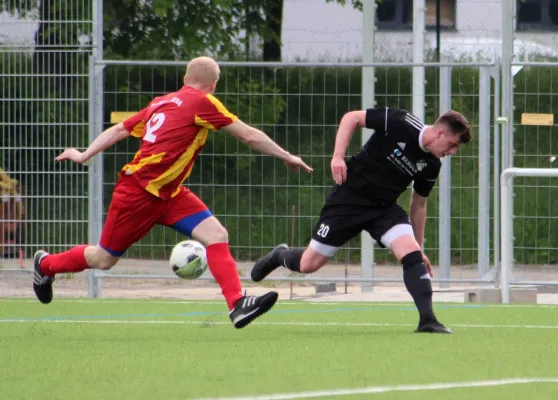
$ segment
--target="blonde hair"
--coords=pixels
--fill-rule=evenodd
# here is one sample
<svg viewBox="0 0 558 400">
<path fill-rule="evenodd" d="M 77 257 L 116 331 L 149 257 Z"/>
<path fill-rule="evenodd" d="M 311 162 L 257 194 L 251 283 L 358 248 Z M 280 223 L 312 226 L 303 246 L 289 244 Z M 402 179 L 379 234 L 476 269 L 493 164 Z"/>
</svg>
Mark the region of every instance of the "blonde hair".
<svg viewBox="0 0 558 400">
<path fill-rule="evenodd" d="M 191 84 L 210 85 L 219 80 L 220 70 L 218 64 L 211 57 L 202 56 L 193 59 L 188 63 L 185 78 L 185 83 L 191 85 Z"/>
<path fill-rule="evenodd" d="M 20 198 L 20 194 L 17 190 L 18 185 L 18 181 L 9 177 L 9 175 L 0 167 L 0 195 L 6 198 L 11 199 L 15 202 L 15 214 L 18 218 L 22 218 L 24 214 L 24 210 L 22 202 Z M 0 217 L 2 214 L 2 210 L 0 210 Z"/>
</svg>

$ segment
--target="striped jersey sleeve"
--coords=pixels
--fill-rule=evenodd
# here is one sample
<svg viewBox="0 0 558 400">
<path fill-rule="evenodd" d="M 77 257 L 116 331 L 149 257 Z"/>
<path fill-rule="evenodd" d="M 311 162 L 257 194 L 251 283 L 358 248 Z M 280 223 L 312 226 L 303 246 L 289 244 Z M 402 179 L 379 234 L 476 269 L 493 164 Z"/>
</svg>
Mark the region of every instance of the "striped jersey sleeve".
<svg viewBox="0 0 558 400">
<path fill-rule="evenodd" d="M 378 133 L 383 134 L 387 133 L 388 123 L 388 114 L 389 110 L 388 106 L 383 108 L 377 108 L 367 109 L 366 112 L 365 123 L 366 121 L 366 128 L 371 129 Z"/>
<path fill-rule="evenodd" d="M 229 125 L 236 121 L 238 117 L 230 112 L 217 98 L 208 93 L 199 106 L 199 108 L 196 112 L 195 117 L 195 123 L 199 126 L 215 131 L 220 129 L 225 126 Z"/>
<path fill-rule="evenodd" d="M 123 124 L 124 128 L 134 137 L 141 138 L 143 134 L 145 124 L 145 120 L 144 120 L 146 112 L 147 112 L 147 108 L 144 108 L 136 114 L 124 121 Z"/>
<path fill-rule="evenodd" d="M 425 125 L 424 124 L 419 118 L 412 114 L 408 112 L 405 112 L 404 118 L 405 122 L 415 128 L 420 132 Z"/>
</svg>

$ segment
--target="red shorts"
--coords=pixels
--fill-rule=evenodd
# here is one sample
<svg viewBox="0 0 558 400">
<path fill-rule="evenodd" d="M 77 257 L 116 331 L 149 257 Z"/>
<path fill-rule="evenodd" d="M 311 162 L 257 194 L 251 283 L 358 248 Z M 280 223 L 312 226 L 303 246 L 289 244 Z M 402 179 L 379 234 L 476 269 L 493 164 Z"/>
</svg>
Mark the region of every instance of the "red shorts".
<svg viewBox="0 0 558 400">
<path fill-rule="evenodd" d="M 191 231 L 199 223 L 212 215 L 205 204 L 193 193 L 183 186 L 178 195 L 169 200 L 164 200 L 157 197 L 148 192 L 137 183 L 132 176 L 123 176 L 118 181 L 113 192 L 112 199 L 100 239 L 100 246 L 114 256 L 121 256 L 133 244 L 146 236 L 155 224 L 172 227 L 181 233 L 191 237 Z"/>
</svg>

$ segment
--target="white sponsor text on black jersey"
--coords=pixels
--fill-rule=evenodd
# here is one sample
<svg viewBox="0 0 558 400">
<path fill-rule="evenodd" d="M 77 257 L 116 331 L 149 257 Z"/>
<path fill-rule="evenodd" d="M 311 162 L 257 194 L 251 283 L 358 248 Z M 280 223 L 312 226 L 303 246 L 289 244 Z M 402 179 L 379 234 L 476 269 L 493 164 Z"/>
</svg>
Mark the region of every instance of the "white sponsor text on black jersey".
<svg viewBox="0 0 558 400">
<path fill-rule="evenodd" d="M 439 174 L 441 166 L 441 161 L 427 151 L 422 144 L 422 137 L 427 126 L 415 116 L 403 109 L 387 108 L 366 109 L 366 128 L 375 130 L 373 134 L 360 151 L 347 162 L 347 179 L 345 185 L 374 202 L 385 203 L 395 202 L 398 198 L 409 186 L 413 181 L 413 188 L 420 196 L 427 197 L 431 191 Z"/>
</svg>

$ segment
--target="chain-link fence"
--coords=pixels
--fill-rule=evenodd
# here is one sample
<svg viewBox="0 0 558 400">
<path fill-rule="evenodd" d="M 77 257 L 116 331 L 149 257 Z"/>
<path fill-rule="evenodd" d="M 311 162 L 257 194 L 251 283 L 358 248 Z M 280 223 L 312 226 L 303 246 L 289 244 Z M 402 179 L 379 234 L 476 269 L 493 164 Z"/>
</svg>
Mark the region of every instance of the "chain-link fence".
<svg viewBox="0 0 558 400">
<path fill-rule="evenodd" d="M 88 241 L 88 216 L 87 169 L 69 163 L 57 164 L 54 158 L 65 146 L 85 147 L 88 143 L 88 83 L 89 79 L 88 62 L 91 49 L 92 14 L 90 1 L 54 2 L 20 1 L 6 0 L 1 3 L 0 26 L 0 125 L 2 141 L 0 145 L 0 171 L 3 209 L 0 217 L 1 247 L 3 259 L 29 259 L 37 248 L 44 247 L 57 251 Z M 20 262 L 8 263 L 4 261 L 4 266 L 22 266 Z"/>
<path fill-rule="evenodd" d="M 110 149 L 91 168 L 53 161 L 64 147 L 86 148 L 91 139 L 90 125 L 97 134 L 112 123 L 111 113 L 137 111 L 157 95 L 180 89 L 186 63 L 115 61 L 93 60 L 96 1 L 41 2 L 4 0 L 0 15 L 1 99 L 2 103 L 0 169 L 3 209 L 1 214 L 3 265 L 17 268 L 19 256 L 27 269 L 35 248 L 44 247 L 54 253 L 85 242 L 97 234 L 108 206 L 118 170 L 133 156 L 140 143 L 131 138 Z M 222 63 L 222 77 L 215 94 L 244 121 L 265 131 L 281 145 L 305 158 L 315 169 L 311 175 L 289 173 L 282 163 L 255 153 L 221 131 L 212 135 L 187 183 L 204 200 L 229 230 L 233 255 L 242 262 L 252 262 L 281 241 L 300 247 L 307 243 L 325 197 L 332 184 L 329 167 L 337 125 L 344 112 L 362 107 L 362 63 Z M 472 121 L 475 139 L 451 160 L 451 202 L 440 204 L 440 186 L 436 187 L 429 201 L 425 250 L 435 265 L 445 244 L 440 242 L 440 208 L 449 207 L 451 265 L 468 268 L 479 263 L 479 244 L 486 242 L 485 232 L 479 232 L 479 217 L 491 228 L 498 219 L 491 204 L 497 192 L 491 177 L 489 205 L 483 208 L 479 201 L 479 180 L 481 165 L 479 135 L 497 133 L 478 128 L 482 113 L 488 111 L 491 127 L 497 114 L 492 112 L 500 86 L 496 85 L 483 92 L 478 67 L 464 65 L 467 60 L 497 60 L 499 56 L 502 0 L 442 0 L 438 19 L 432 8 L 436 1 L 425 0 L 425 40 L 427 56 L 434 60 L 437 47 L 443 60 L 452 59 L 461 63 L 451 68 L 451 107 L 462 112 Z M 284 59 L 357 60 L 362 53 L 362 14 L 358 9 L 318 0 L 285 0 L 283 48 Z M 413 43 L 411 0 L 386 0 L 376 9 L 375 59 L 400 63 L 375 66 L 375 98 L 378 105 L 411 109 L 413 93 L 411 60 Z M 525 127 L 518 120 L 521 112 L 553 113 L 557 68 L 525 67 L 515 77 L 516 130 L 514 163 L 518 166 L 553 167 L 553 127 Z M 520 264 L 553 265 L 558 253 L 552 230 L 554 194 L 553 180 L 525 178 L 516 180 L 516 259 Z M 553 0 L 533 0 L 548 12 L 543 22 L 533 23 L 536 10 L 517 9 L 516 58 L 554 57 L 555 45 Z M 182 238 L 168 228 L 158 227 L 126 254 L 124 264 L 128 274 L 139 274 L 146 265 L 165 265 L 172 246 Z M 425 123 L 431 122 L 439 112 L 442 88 L 439 65 L 425 68 Z M 332 262 L 359 266 L 361 241 L 355 238 Z M 378 266 L 395 264 L 392 254 L 376 248 L 374 261 Z M 497 163 L 500 152 L 492 147 L 490 165 Z M 355 136 L 348 153 L 356 152 L 361 143 Z M 490 254 L 499 248 L 488 235 Z M 399 202 L 406 208 L 410 197 L 407 193 Z M 525 47 L 522 38 L 528 38 L 532 46 Z M 304 17 L 310 11 L 315 18 Z"/>
<path fill-rule="evenodd" d="M 311 175 L 289 173 L 279 161 L 253 152 L 246 146 L 221 132 L 211 135 L 192 174 L 186 184 L 195 191 L 222 220 L 230 234 L 231 247 L 239 260 L 256 260 L 281 241 L 304 247 L 309 240 L 324 200 L 333 183 L 329 165 L 339 121 L 345 112 L 361 108 L 361 66 L 323 67 L 319 65 L 301 67 L 294 64 L 279 64 L 271 69 L 255 62 L 233 67 L 222 63 L 222 76 L 215 94 L 244 121 L 266 132 L 283 147 L 307 160 L 315 170 Z M 104 120 L 107 127 L 112 113 L 139 111 L 154 97 L 181 88 L 185 66 L 159 66 L 154 62 L 143 64 L 108 62 L 105 69 Z M 453 261 L 457 264 L 476 264 L 478 204 L 478 135 L 453 159 L 452 188 Z M 411 108 L 411 67 L 377 67 L 376 98 L 380 107 Z M 474 131 L 478 132 L 479 104 L 479 67 L 455 68 L 452 75 L 452 107 L 461 111 L 471 120 Z M 106 213 L 118 171 L 137 151 L 139 144 L 133 137 L 104 152 L 104 208 Z M 162 227 L 156 229 L 126 255 L 133 258 L 166 259 L 171 246 L 180 239 L 174 232 Z M 426 111 L 427 121 L 433 122 L 439 113 L 439 68 L 427 68 L 428 91 Z M 437 259 L 438 197 L 435 189 L 430 203 L 426 247 L 435 263 Z M 350 246 L 352 262 L 358 261 L 360 244 L 356 239 Z M 355 154 L 360 147 L 360 138 L 356 134 L 347 154 Z M 383 251 L 377 261 L 382 264 L 393 260 Z M 407 208 L 409 199 L 408 195 L 401 197 L 401 204 Z"/>
<path fill-rule="evenodd" d="M 23 250 L 23 257 L 30 257 L 38 246 L 46 246 L 58 251 L 87 240 L 87 170 L 68 163 L 58 165 L 53 158 L 66 146 L 85 147 L 88 143 L 88 63 L 91 47 L 87 38 L 91 31 L 92 17 L 86 2 L 30 2 L 4 1 L 2 32 L 3 41 L 0 45 L 1 115 L 2 143 L 0 148 L 1 166 L 4 175 L 11 180 L 12 196 L 9 201 L 4 197 L 4 213 L 2 217 L 4 255 L 19 254 L 19 249 Z"/>
<path fill-rule="evenodd" d="M 514 97 L 515 112 L 514 119 L 515 124 L 514 135 L 514 166 L 522 168 L 556 168 L 555 162 L 558 151 L 558 131 L 555 125 L 525 125 L 522 117 L 523 113 L 555 115 L 557 110 L 556 97 L 558 90 L 558 66 L 548 64 L 548 66 L 527 66 L 518 71 L 514 79 L 515 88 Z M 545 265 L 551 268 L 558 262 L 558 237 L 553 230 L 558 217 L 558 190 L 556 178 L 524 178 L 517 177 L 514 181 L 514 258 L 517 265 Z"/>
<path fill-rule="evenodd" d="M 229 63 L 223 62 L 216 94 L 228 108 L 246 122 L 265 131 L 282 146 L 304 158 L 315 169 L 311 175 L 290 173 L 281 162 L 251 151 L 248 147 L 222 132 L 212 134 L 186 184 L 204 200 L 228 230 L 233 255 L 241 262 L 253 262 L 279 243 L 285 242 L 295 246 L 307 246 L 325 198 L 332 186 L 330 164 L 338 123 L 345 112 L 361 108 L 362 64 L 287 64 Z M 106 61 L 98 63 L 105 66 L 104 112 L 102 117 L 107 127 L 111 122 L 111 117 L 123 112 L 137 112 L 154 97 L 181 88 L 185 66 L 181 63 L 159 62 Z M 478 218 L 479 138 L 476 134 L 474 140 L 452 159 L 451 195 L 450 220 L 452 265 L 470 266 L 478 262 Z M 486 91 L 484 100 L 479 98 L 479 66 L 463 66 L 452 69 L 450 86 L 440 88 L 440 67 L 427 67 L 426 119 L 433 122 L 440 112 L 440 92 L 451 93 L 452 107 L 461 110 L 470 120 L 475 132 L 479 131 L 480 104 L 489 109 L 491 105 L 491 88 Z M 166 261 L 173 246 L 182 238 L 169 228 L 157 227 L 128 251 L 124 262 L 128 271 L 145 278 L 145 262 L 134 268 L 134 260 L 152 260 L 151 265 L 159 265 L 159 274 L 168 274 Z M 412 99 L 412 67 L 399 64 L 386 66 L 376 65 L 376 97 L 379 105 L 409 109 Z M 104 152 L 103 208 L 106 214 L 118 171 L 132 157 L 139 147 L 137 139 L 131 138 Z M 426 233 L 425 248 L 434 264 L 438 264 L 440 207 L 437 186 L 430 199 Z M 360 264 L 361 244 L 357 236 L 332 260 L 332 264 Z M 375 264 L 380 265 L 396 265 L 396 260 L 385 249 L 375 251 Z M 354 154 L 360 147 L 360 138 L 355 134 L 347 154 Z M 408 207 L 410 190 L 399 201 L 404 207 Z M 483 214 L 489 225 L 490 212 Z"/>
</svg>

